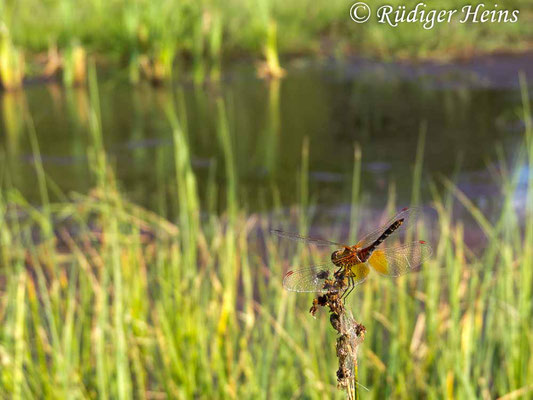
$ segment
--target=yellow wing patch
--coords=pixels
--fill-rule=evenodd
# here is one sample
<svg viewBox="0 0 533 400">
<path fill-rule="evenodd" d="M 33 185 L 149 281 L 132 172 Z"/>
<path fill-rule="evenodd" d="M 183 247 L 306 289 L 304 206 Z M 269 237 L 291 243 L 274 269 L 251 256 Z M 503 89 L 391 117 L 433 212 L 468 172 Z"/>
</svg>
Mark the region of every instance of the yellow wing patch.
<svg viewBox="0 0 533 400">
<path fill-rule="evenodd" d="M 388 274 L 389 270 L 388 269 L 388 263 L 386 255 L 384 251 L 382 250 L 375 250 L 371 255 L 368 261 L 368 262 L 372 267 L 374 269 L 378 272 L 382 274 Z"/>
<path fill-rule="evenodd" d="M 425 241 L 418 241 L 388 248 L 378 249 L 372 253 L 368 261 L 371 267 L 379 273 L 384 275 L 397 277 L 417 269 L 423 261 L 427 260 L 431 255 L 432 251 L 430 246 Z"/>
<path fill-rule="evenodd" d="M 365 280 L 370 271 L 366 263 L 359 263 L 350 267 L 350 271 L 354 279 L 356 284 L 361 282 Z"/>
</svg>

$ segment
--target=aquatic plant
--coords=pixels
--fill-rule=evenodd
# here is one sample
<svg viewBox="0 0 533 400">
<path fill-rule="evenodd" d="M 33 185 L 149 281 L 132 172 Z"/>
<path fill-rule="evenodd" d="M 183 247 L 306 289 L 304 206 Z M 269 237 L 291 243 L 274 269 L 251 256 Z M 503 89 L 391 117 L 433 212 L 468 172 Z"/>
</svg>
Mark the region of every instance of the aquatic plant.
<svg viewBox="0 0 533 400">
<path fill-rule="evenodd" d="M 261 64 L 258 69 L 258 76 L 263 77 L 279 78 L 284 76 L 285 72 L 280 65 L 277 47 L 277 25 L 274 20 L 270 20 L 267 26 L 265 42 L 264 47 L 265 63 Z"/>
<path fill-rule="evenodd" d="M 62 76 L 64 85 L 68 87 L 72 86 L 85 85 L 87 74 L 87 57 L 85 49 L 77 41 L 73 41 L 71 45 L 63 52 L 62 65 L 63 74 Z"/>
<path fill-rule="evenodd" d="M 23 82 L 25 63 L 23 53 L 19 48 L 14 46 L 8 29 L 6 25 L 0 21 L 0 87 L 6 90 L 14 90 L 20 88 Z"/>
</svg>

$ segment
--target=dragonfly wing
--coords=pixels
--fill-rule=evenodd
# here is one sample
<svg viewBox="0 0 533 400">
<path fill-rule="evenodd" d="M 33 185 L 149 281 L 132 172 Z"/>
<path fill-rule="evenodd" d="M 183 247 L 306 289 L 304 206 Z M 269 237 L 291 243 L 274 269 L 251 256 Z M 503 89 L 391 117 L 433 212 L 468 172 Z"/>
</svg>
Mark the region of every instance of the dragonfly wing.
<svg viewBox="0 0 533 400">
<path fill-rule="evenodd" d="M 394 222 L 403 219 L 403 223 L 397 230 L 397 232 L 406 231 L 410 227 L 416 225 L 416 221 L 421 211 L 417 208 L 404 208 L 387 222 L 374 231 L 369 233 L 362 238 L 356 245 L 360 248 L 365 248 L 373 244 Z"/>
<path fill-rule="evenodd" d="M 321 239 L 307 237 L 294 233 L 287 232 L 280 230 L 270 230 L 271 233 L 280 237 L 288 239 L 302 242 L 318 246 L 333 247 L 331 246 L 340 247 L 344 247 L 344 245 L 334 242 Z"/>
<path fill-rule="evenodd" d="M 327 284 L 326 280 L 334 280 L 334 271 L 339 268 L 331 264 L 325 264 L 323 265 L 318 265 L 300 269 L 290 270 L 287 272 L 283 280 L 283 285 L 286 290 L 297 292 L 319 292 L 336 291 L 334 288 L 326 288 Z"/>
<path fill-rule="evenodd" d="M 431 256 L 432 252 L 431 246 L 423 241 L 417 241 L 415 242 L 388 248 L 378 248 L 372 253 L 368 261 L 371 267 L 379 273 L 388 276 L 396 277 L 417 269 L 421 264 Z"/>
</svg>

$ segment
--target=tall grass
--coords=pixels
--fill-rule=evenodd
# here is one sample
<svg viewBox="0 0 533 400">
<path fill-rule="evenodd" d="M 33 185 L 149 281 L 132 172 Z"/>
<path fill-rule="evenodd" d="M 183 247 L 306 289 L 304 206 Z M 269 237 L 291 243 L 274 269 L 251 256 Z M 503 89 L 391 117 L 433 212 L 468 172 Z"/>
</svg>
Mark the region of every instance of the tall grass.
<svg viewBox="0 0 533 400">
<path fill-rule="evenodd" d="M 335 339 L 324 312 L 314 319 L 307 313 L 312 297 L 283 291 L 280 280 L 288 264 L 310 263 L 307 250 L 290 248 L 267 235 L 270 224 L 285 225 L 289 219 L 304 233 L 312 222 L 307 210 L 314 204 L 307 185 L 310 142 L 304 141 L 301 156 L 298 212 L 286 215 L 277 207 L 278 220 L 272 221 L 263 215 L 247 213 L 239 198 L 239 178 L 235 172 L 233 148 L 236 143 L 223 99 L 218 99 L 218 139 L 224 159 L 225 170 L 227 211 L 205 217 L 200 208 L 199 189 L 204 184 L 192 169 L 187 124 L 178 95 L 174 106 L 166 109 L 174 140 L 174 176 L 157 179 L 171 186 L 178 217 L 174 222 L 129 202 L 121 192 L 104 149 L 95 72 L 89 69 L 90 104 L 89 121 L 91 135 L 88 153 L 94 188 L 89 194 L 74 194 L 60 202 L 49 202 L 51 186 L 40 158 L 38 141 L 29 114 L 24 120 L 34 154 L 37 181 L 43 202 L 38 206 L 27 203 L 17 191 L 8 170 L 2 168 L 0 200 L 0 372 L 0 396 L 4 398 L 265 398 L 343 398 L 335 386 Z M 432 206 L 437 216 L 424 215 L 417 229 L 420 238 L 433 239 L 434 255 L 421 272 L 398 280 L 390 280 L 374 275 L 349 299 L 349 307 L 367 329 L 365 341 L 359 348 L 359 377 L 361 398 L 514 398 L 531 396 L 533 379 L 531 322 L 532 318 L 533 216 L 533 140 L 528 94 L 523 84 L 524 144 L 511 169 L 501 160 L 499 172 L 503 208 L 495 215 L 486 216 L 449 180 L 445 193 L 434 188 Z M 465 246 L 463 222 L 452 211 L 456 202 L 464 207 L 485 235 L 485 246 L 475 251 Z M 356 145 L 352 183 L 352 236 L 372 221 L 356 221 L 361 206 L 360 165 L 363 154 Z M 425 130 L 422 126 L 412 185 L 414 201 L 421 187 Z M 276 188 L 263 202 L 276 206 Z M 517 209 L 513 203 L 520 191 L 525 209 Z M 209 179 L 209 193 L 218 193 L 215 179 Z M 528 170 L 526 183 L 518 173 L 519 166 Z M 394 189 L 390 189 L 389 208 L 395 208 Z"/>
</svg>

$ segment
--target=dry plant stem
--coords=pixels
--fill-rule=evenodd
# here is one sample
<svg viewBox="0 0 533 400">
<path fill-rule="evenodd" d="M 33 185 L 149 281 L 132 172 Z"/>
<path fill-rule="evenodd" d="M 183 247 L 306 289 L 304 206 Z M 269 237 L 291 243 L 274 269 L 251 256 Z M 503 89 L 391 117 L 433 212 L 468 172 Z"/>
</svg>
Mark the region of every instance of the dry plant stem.
<svg viewBox="0 0 533 400">
<path fill-rule="evenodd" d="M 339 366 L 337 372 L 336 371 L 338 387 L 346 390 L 348 399 L 358 399 L 357 374 L 357 347 L 364 339 L 366 329 L 363 325 L 356 322 L 349 311 L 346 310 L 342 299 L 337 292 L 331 291 L 314 299 L 310 312 L 314 316 L 318 310 L 318 306 L 328 307 L 330 311 L 330 322 L 339 335 L 336 342 L 336 352 Z"/>
</svg>

